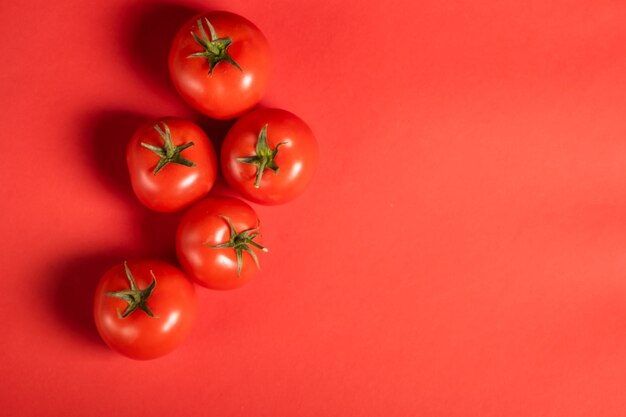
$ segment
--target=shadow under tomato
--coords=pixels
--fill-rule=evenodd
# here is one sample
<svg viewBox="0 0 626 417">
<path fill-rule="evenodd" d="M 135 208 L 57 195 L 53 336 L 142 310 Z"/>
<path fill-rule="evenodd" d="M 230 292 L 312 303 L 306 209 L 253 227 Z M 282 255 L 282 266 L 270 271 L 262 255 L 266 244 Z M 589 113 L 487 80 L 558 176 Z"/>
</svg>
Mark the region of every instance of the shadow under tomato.
<svg viewBox="0 0 626 417">
<path fill-rule="evenodd" d="M 53 304 L 52 310 L 56 317 L 63 323 L 66 328 L 85 342 L 94 346 L 106 347 L 96 329 L 93 317 L 93 300 L 97 284 L 100 278 L 109 268 L 125 259 L 124 254 L 120 251 L 111 251 L 95 254 L 74 256 L 61 261 L 56 265 L 52 267 L 51 291 Z"/>
<path fill-rule="evenodd" d="M 142 252 L 151 257 L 155 257 L 170 262 L 175 265 L 179 265 L 176 254 L 176 232 L 181 219 L 188 209 L 192 207 L 195 203 L 177 212 L 171 213 L 161 213 L 152 211 L 144 208 L 139 217 L 140 229 L 140 247 L 145 248 Z M 201 198 L 200 200 L 209 196 L 237 196 L 233 191 L 229 189 L 221 176 L 218 176 L 217 181 L 207 196 Z"/>
<path fill-rule="evenodd" d="M 217 120 L 206 118 L 198 117 L 195 121 L 207 134 L 214 146 L 217 158 L 217 175 L 216 180 L 209 194 L 211 196 L 217 196 L 224 195 L 237 196 L 228 186 L 221 172 L 220 161 L 220 153 L 222 144 L 226 135 L 237 120 Z"/>
<path fill-rule="evenodd" d="M 141 247 L 145 249 L 141 251 L 148 257 L 158 258 L 176 265 L 178 264 L 175 249 L 175 241 L 176 231 L 181 218 L 185 210 L 173 213 L 160 213 L 152 211 L 148 209 L 144 209 L 140 219 L 141 233 Z"/>
<path fill-rule="evenodd" d="M 85 116 L 82 122 L 83 126 L 84 137 L 88 138 L 92 160 L 93 173 L 103 184 L 107 189 L 130 203 L 136 203 L 126 165 L 126 146 L 132 135 L 149 117 L 135 113 L 119 110 L 95 110 L 94 112 Z"/>
<path fill-rule="evenodd" d="M 125 47 L 124 53 L 131 68 L 139 72 L 142 80 L 148 81 L 150 87 L 172 94 L 177 95 L 174 87 L 170 80 L 168 69 L 168 61 L 169 49 L 178 30 L 189 20 L 201 12 L 198 9 L 188 5 L 162 2 L 150 3 L 132 4 L 120 12 L 120 26 L 118 32 L 122 35 L 118 42 Z"/>
<path fill-rule="evenodd" d="M 196 123 L 205 131 L 211 140 L 215 148 L 219 160 L 219 151 L 226 135 L 237 119 L 231 120 L 216 120 L 200 116 L 193 121 Z"/>
</svg>

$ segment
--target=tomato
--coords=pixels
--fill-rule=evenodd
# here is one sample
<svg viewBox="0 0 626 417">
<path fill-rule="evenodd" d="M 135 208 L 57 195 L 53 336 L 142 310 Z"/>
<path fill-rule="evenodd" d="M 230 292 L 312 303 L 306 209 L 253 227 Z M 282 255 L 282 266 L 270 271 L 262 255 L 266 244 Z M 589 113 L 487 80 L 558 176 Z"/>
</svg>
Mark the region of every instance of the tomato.
<svg viewBox="0 0 626 417">
<path fill-rule="evenodd" d="M 170 117 L 165 117 L 146 123 L 134 134 L 127 146 L 127 163 L 133 189 L 139 200 L 150 209 L 162 212 L 171 212 L 176 211 L 194 202 L 207 194 L 214 184 L 217 173 L 217 160 L 214 148 L 208 137 L 200 127 L 189 121 Z"/>
<path fill-rule="evenodd" d="M 259 102 L 266 91 L 271 70 L 271 53 L 269 45 L 263 33 L 252 23 L 239 15 L 218 11 L 198 15 L 186 23 L 175 37 L 169 53 L 169 69 L 172 80 L 179 93 L 190 105 L 203 114 L 216 119 L 229 119 L 240 115 L 249 110 Z"/>
<path fill-rule="evenodd" d="M 185 271 L 200 284 L 208 288 L 222 290 L 238 288 L 248 282 L 259 267 L 257 253 L 268 251 L 261 244 L 261 235 L 260 222 L 254 210 L 243 201 L 228 197 L 210 197 L 197 203 L 187 211 L 180 221 L 176 237 L 176 249 L 179 261 Z"/>
<path fill-rule="evenodd" d="M 197 311 L 197 301 L 194 286 L 184 273 L 177 268 L 165 262 L 157 260 L 138 260 L 116 265 L 103 275 L 97 286 L 94 305 L 94 316 L 97 329 L 103 339 L 111 348 L 124 355 L 134 359 L 152 359 L 163 356 L 178 347 L 188 335 L 196 319 Z"/>
<path fill-rule="evenodd" d="M 312 132 L 305 122 L 290 112 L 278 109 L 259 109 L 245 115 L 238 120 L 228 133 L 223 143 L 220 156 L 222 172 L 229 185 L 247 199 L 262 204 L 280 204 L 290 201 L 302 193 L 312 179 L 318 161 L 318 145 Z"/>
</svg>

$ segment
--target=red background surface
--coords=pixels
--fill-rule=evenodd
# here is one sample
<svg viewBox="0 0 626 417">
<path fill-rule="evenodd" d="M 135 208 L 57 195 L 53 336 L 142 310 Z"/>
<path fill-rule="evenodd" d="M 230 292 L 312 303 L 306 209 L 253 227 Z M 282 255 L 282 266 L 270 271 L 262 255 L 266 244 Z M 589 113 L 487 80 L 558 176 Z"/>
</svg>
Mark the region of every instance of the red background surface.
<svg viewBox="0 0 626 417">
<path fill-rule="evenodd" d="M 623 1 L 447 1 L 395 2 L 343 0 L 183 3 L 61 0 L 51 1 L 4 2 L 0 8 L 0 56 L 2 221 L 0 225 L 1 407 L 4 416 L 80 415 L 353 416 L 626 416 L 626 7 Z M 187 343 L 172 355 L 152 362 L 129 361 L 106 348 L 95 332 L 90 313 L 92 292 L 99 277 L 111 264 L 132 256 L 172 257 L 176 217 L 149 213 L 133 197 L 125 170 L 123 150 L 130 135 L 146 117 L 170 114 L 203 120 L 176 96 L 166 74 L 167 44 L 179 25 L 199 10 L 225 9 L 247 16 L 265 32 L 275 52 L 275 71 L 264 105 L 288 108 L 309 122 L 321 143 L 321 162 L 314 183 L 300 199 L 286 206 L 258 207 L 271 251 L 254 283 L 227 294 L 200 290 L 200 320 Z M 230 124 L 202 121 L 217 142 Z"/>
</svg>

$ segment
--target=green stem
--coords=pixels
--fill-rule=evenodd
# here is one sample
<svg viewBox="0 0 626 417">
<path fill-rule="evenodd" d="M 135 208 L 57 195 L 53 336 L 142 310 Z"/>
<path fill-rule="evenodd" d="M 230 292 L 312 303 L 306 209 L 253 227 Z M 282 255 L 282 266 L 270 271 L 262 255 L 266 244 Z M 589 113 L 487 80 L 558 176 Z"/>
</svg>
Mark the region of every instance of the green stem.
<svg viewBox="0 0 626 417">
<path fill-rule="evenodd" d="M 193 30 L 191 34 L 194 39 L 204 50 L 188 55 L 188 58 L 201 58 L 206 59 L 209 64 L 209 74 L 210 76 L 217 64 L 223 61 L 230 63 L 240 71 L 242 71 L 241 67 L 229 55 L 227 51 L 228 47 L 232 44 L 232 38 L 228 37 L 220 38 L 219 39 L 214 28 L 206 17 L 205 20 L 211 36 L 209 40 L 204 29 L 202 21 L 199 18 L 196 23 L 199 29 L 200 35 L 199 37 Z"/>
<path fill-rule="evenodd" d="M 275 175 L 279 173 L 279 168 L 274 161 L 279 151 L 279 147 L 286 144 L 286 142 L 279 142 L 274 149 L 270 148 L 267 141 L 267 134 L 268 124 L 265 124 L 259 134 L 256 146 L 256 155 L 236 159 L 240 162 L 254 165 L 257 167 L 257 171 L 254 186 L 255 188 L 259 188 L 263 173 L 268 169 L 272 170 Z"/>
<path fill-rule="evenodd" d="M 147 288 L 140 290 L 137 287 L 133 276 L 125 260 L 124 265 L 126 276 L 130 284 L 130 290 L 125 290 L 114 292 L 109 292 L 104 295 L 117 298 L 127 301 L 128 305 L 124 313 L 120 313 L 119 308 L 117 311 L 118 317 L 122 319 L 126 318 L 138 308 L 142 310 L 151 317 L 157 318 L 148 307 L 147 302 L 156 286 L 156 278 L 151 270 L 150 273 L 153 279 L 151 283 Z"/>
<path fill-rule="evenodd" d="M 153 172 L 153 175 L 157 176 L 157 173 L 169 163 L 173 163 L 189 167 L 197 166 L 195 163 L 182 157 L 181 152 L 194 145 L 194 142 L 189 142 L 179 146 L 175 146 L 171 138 L 171 133 L 168 125 L 164 122 L 162 122 L 165 130 L 161 129 L 158 124 L 154 125 L 154 129 L 159 133 L 164 142 L 164 147 L 159 147 L 142 142 L 140 145 L 150 150 L 160 157 L 160 159 Z"/>
<path fill-rule="evenodd" d="M 218 215 L 228 223 L 230 233 L 230 237 L 228 241 L 217 245 L 212 245 L 205 243 L 206 246 L 216 249 L 233 248 L 235 252 L 237 260 L 237 276 L 239 277 L 241 272 L 243 261 L 243 253 L 244 251 L 249 253 L 253 259 L 257 267 L 260 268 L 257 256 L 250 246 L 251 245 L 264 252 L 268 252 L 268 249 L 255 242 L 254 239 L 259 236 L 258 227 L 246 230 L 238 233 L 236 230 L 229 217 L 222 215 Z"/>
</svg>

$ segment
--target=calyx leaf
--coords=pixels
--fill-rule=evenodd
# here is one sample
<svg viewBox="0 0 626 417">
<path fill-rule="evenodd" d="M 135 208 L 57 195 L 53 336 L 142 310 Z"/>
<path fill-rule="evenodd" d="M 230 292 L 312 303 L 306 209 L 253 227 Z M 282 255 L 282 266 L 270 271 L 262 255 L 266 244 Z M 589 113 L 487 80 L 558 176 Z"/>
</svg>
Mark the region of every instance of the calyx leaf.
<svg viewBox="0 0 626 417">
<path fill-rule="evenodd" d="M 204 50 L 188 55 L 188 58 L 201 58 L 206 59 L 209 64 L 209 75 L 211 75 L 215 67 L 222 61 L 228 62 L 239 70 L 242 71 L 241 67 L 231 58 L 227 51 L 228 48 L 233 42 L 230 37 L 218 38 L 217 34 L 213 26 L 209 21 L 206 17 L 205 21 L 210 33 L 210 40 L 207 36 L 201 19 L 198 19 L 196 23 L 199 29 L 200 36 L 192 31 L 191 34 L 194 39 Z"/>
<path fill-rule="evenodd" d="M 253 259 L 257 267 L 260 268 L 257 256 L 250 246 L 252 246 L 264 252 L 268 252 L 268 249 L 255 242 L 254 239 L 261 234 L 258 231 L 258 226 L 238 233 L 229 217 L 220 214 L 220 217 L 227 221 L 230 232 L 230 237 L 228 241 L 217 245 L 212 245 L 205 243 L 206 246 L 216 249 L 231 248 L 235 250 L 237 261 L 237 276 L 239 277 L 241 272 L 243 261 L 243 253 L 244 251 L 249 253 Z"/>
<path fill-rule="evenodd" d="M 147 302 L 156 286 L 156 278 L 151 270 L 150 273 L 153 279 L 151 283 L 147 288 L 140 290 L 137 287 L 133 276 L 128 266 L 125 260 L 124 265 L 126 276 L 130 284 L 130 289 L 113 292 L 108 292 L 104 295 L 121 299 L 129 303 L 123 314 L 118 309 L 117 314 L 120 319 L 124 319 L 134 312 L 138 308 L 142 310 L 151 317 L 157 318 L 148 307 Z"/>
<path fill-rule="evenodd" d="M 141 146 L 150 150 L 161 158 L 159 160 L 152 174 L 155 175 L 169 163 L 174 163 L 189 167 L 197 166 L 194 162 L 182 157 L 181 152 L 194 145 L 194 142 L 189 142 L 179 146 L 174 146 L 171 137 L 171 133 L 169 127 L 165 122 L 161 122 L 164 128 L 164 130 L 157 124 L 154 125 L 154 129 L 158 132 L 164 142 L 164 147 L 159 147 L 142 142 Z"/>
<path fill-rule="evenodd" d="M 264 172 L 268 169 L 272 170 L 275 175 L 280 171 L 274 160 L 279 150 L 279 147 L 286 144 L 286 142 L 279 142 L 274 149 L 270 148 L 267 141 L 267 132 L 268 124 L 265 124 L 259 134 L 256 146 L 256 155 L 236 159 L 240 162 L 255 165 L 257 168 L 257 172 L 254 187 L 259 189 L 261 179 Z"/>
</svg>

